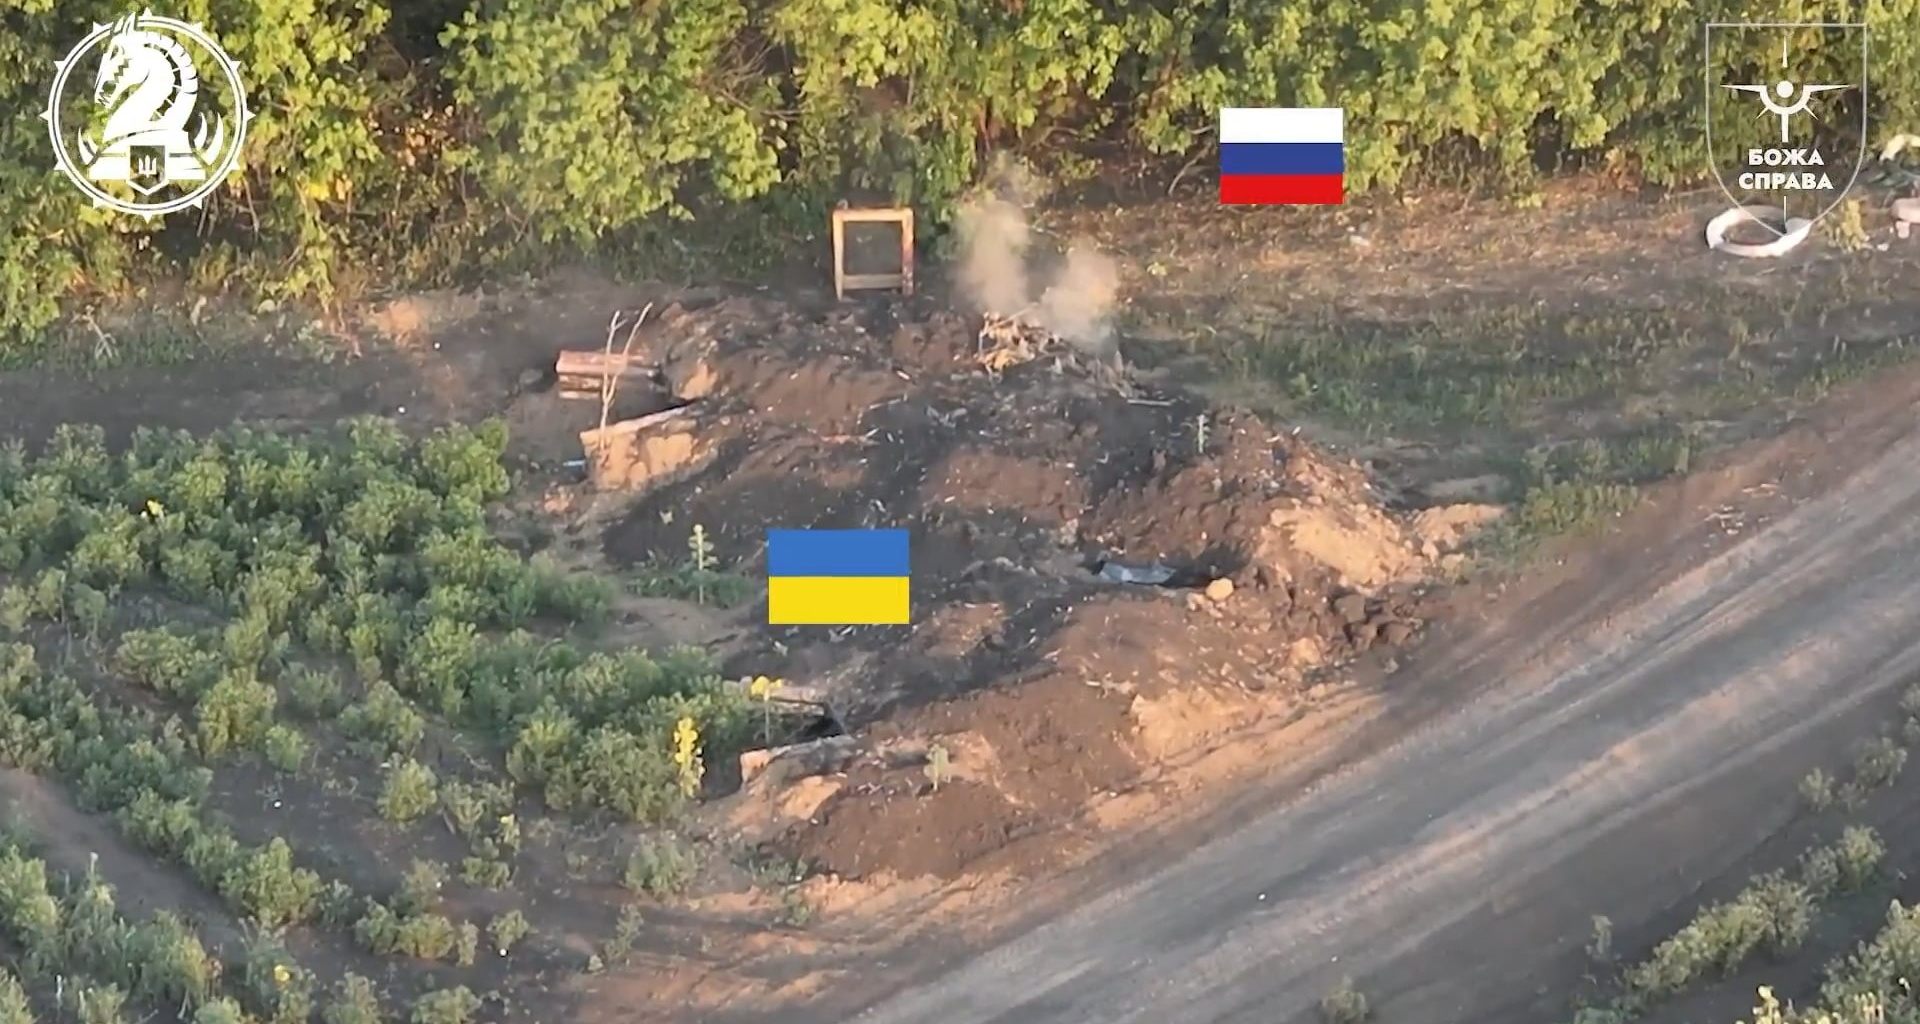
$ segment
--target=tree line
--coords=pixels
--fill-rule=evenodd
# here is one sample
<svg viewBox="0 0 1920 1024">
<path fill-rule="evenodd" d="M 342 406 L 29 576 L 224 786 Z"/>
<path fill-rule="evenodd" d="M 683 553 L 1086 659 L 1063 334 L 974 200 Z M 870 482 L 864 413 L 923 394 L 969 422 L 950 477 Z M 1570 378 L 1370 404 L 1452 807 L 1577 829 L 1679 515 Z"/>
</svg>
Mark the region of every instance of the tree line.
<svg viewBox="0 0 1920 1024">
<path fill-rule="evenodd" d="M 202 24 L 244 67 L 255 118 L 240 173 L 201 210 L 149 222 L 93 208 L 54 172 L 42 111 L 55 63 L 95 24 L 129 12 L 110 0 L 0 0 L 0 85 L 14 114 L 0 142 L 0 330 L 16 338 L 51 325 L 73 304 L 161 275 L 203 291 L 322 303 L 378 287 L 447 285 L 465 274 L 534 269 L 545 262 L 697 236 L 748 261 L 849 193 L 890 195 L 938 222 L 994 153 L 1020 153 L 1060 179 L 1091 176 L 1120 162 L 1203 166 L 1220 105 L 1344 106 L 1347 110 L 1349 191 L 1395 188 L 1439 160 L 1484 174 L 1532 173 L 1546 153 L 1659 183 L 1699 173 L 1706 161 L 1701 123 L 1703 25 L 1751 15 L 1725 0 L 1324 0 L 548 0 L 180 0 L 155 13 Z M 1868 21 L 1874 25 L 1872 114 L 1891 129 L 1920 124 L 1920 0 L 1792 0 L 1767 15 L 1781 21 Z M 1845 62 L 1808 33 L 1809 61 Z"/>
</svg>

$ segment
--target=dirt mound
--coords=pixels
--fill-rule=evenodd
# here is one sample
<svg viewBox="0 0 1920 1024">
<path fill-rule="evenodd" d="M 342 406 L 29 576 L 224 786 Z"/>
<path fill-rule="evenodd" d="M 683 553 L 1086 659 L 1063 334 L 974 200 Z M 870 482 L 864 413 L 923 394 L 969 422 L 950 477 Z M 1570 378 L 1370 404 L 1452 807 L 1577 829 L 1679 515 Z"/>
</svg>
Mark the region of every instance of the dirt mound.
<svg viewBox="0 0 1920 1024">
<path fill-rule="evenodd" d="M 840 876 L 951 877 L 991 859 L 1010 869 L 1072 850 L 1068 828 L 1093 800 L 1285 703 L 1315 671 L 1417 635 L 1424 584 L 1442 559 L 1498 509 L 1428 510 L 1410 518 L 1384 508 L 1364 472 L 1245 412 L 1211 409 L 1192 395 L 1151 393 L 1118 375 L 1036 345 L 984 354 L 979 322 L 947 314 L 892 316 L 846 309 L 814 314 L 743 298 L 699 309 L 671 309 L 651 326 L 644 357 L 665 368 L 666 389 L 700 407 L 702 462 L 656 482 L 604 536 L 606 555 L 617 562 L 681 561 L 695 523 L 743 573 L 758 575 L 766 528 L 907 525 L 914 531 L 913 626 L 807 630 L 759 628 L 728 669 L 785 677 L 821 689 L 860 738 L 858 753 L 796 801 L 751 785 L 752 818 L 788 852 Z M 944 768 L 928 770 L 928 750 L 939 747 Z"/>
</svg>

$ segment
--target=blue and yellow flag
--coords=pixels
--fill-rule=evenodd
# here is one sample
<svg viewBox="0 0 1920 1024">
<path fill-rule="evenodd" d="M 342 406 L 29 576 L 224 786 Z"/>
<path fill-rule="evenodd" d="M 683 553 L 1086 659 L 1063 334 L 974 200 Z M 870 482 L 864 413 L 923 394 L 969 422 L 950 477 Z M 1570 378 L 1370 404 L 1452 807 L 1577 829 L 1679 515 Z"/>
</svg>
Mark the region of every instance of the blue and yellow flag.
<svg viewBox="0 0 1920 1024">
<path fill-rule="evenodd" d="M 769 625 L 842 625 L 909 624 L 909 531 L 902 529 L 871 530 L 772 530 L 768 531 Z"/>
</svg>

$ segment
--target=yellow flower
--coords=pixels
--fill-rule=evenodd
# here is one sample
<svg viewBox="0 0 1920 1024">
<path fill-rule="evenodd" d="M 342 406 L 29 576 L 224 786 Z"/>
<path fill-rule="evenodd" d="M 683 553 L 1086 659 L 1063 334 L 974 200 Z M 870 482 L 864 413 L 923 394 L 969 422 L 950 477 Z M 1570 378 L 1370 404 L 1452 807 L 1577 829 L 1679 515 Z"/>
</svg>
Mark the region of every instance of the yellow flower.
<svg viewBox="0 0 1920 1024">
<path fill-rule="evenodd" d="M 158 519 L 165 515 L 164 507 L 157 501 L 150 499 L 145 502 L 143 517 L 150 519 Z"/>
<path fill-rule="evenodd" d="M 291 971 L 284 965 L 275 965 L 273 972 L 273 976 L 277 984 L 284 985 L 288 983 L 292 978 Z"/>
</svg>

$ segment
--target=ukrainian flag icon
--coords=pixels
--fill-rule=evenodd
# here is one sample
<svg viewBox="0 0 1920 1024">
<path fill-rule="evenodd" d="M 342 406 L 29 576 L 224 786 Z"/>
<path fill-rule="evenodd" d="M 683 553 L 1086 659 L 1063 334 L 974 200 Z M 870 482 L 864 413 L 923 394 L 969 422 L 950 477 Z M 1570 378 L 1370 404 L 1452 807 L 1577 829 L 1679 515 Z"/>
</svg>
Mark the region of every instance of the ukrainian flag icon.
<svg viewBox="0 0 1920 1024">
<path fill-rule="evenodd" d="M 902 529 L 856 530 L 781 530 L 768 530 L 769 625 L 884 625 L 909 623 L 909 531 Z"/>
</svg>

